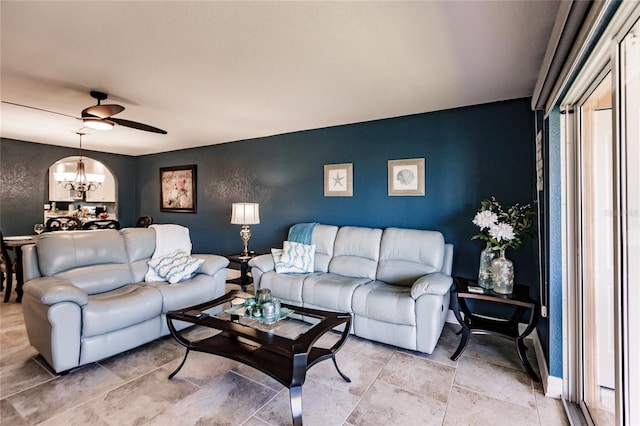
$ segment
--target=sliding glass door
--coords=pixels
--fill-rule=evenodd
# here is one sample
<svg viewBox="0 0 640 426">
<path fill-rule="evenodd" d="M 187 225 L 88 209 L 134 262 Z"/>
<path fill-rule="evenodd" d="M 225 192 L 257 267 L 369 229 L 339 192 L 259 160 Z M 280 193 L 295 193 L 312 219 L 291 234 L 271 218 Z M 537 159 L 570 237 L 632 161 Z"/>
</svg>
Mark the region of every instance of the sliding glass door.
<svg viewBox="0 0 640 426">
<path fill-rule="evenodd" d="M 622 173 L 621 222 L 623 239 L 622 252 L 622 277 L 624 284 L 622 288 L 622 320 L 621 333 L 623 357 L 621 376 L 622 402 L 621 413 L 625 424 L 633 425 L 640 424 L 640 333 L 637 328 L 640 323 L 640 19 L 633 26 L 620 45 L 620 66 L 621 142 Z"/>
<path fill-rule="evenodd" d="M 616 354 L 615 347 L 614 288 L 618 280 L 615 266 L 618 262 L 614 248 L 618 243 L 616 232 L 616 202 L 617 184 L 614 151 L 612 108 L 612 89 L 611 74 L 609 71 L 580 105 L 580 189 L 579 193 L 581 217 L 580 223 L 581 253 L 581 314 L 582 332 L 581 337 L 583 392 L 583 406 L 598 425 L 613 425 L 615 421 L 615 374 Z"/>
<path fill-rule="evenodd" d="M 640 334 L 637 329 L 640 322 L 640 14 L 639 9 L 631 10 L 633 17 L 617 21 L 617 27 L 595 52 L 570 90 L 564 104 L 565 147 L 566 196 L 566 239 L 565 243 L 567 274 L 568 319 L 564 332 L 567 338 L 565 397 L 578 404 L 590 425 L 640 425 Z"/>
</svg>

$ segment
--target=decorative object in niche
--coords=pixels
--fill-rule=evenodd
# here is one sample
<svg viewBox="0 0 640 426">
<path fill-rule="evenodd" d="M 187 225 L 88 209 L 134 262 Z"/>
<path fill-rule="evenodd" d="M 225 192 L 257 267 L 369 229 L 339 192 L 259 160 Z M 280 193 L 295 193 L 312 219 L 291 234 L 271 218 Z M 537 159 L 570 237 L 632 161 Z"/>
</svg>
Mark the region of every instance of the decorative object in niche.
<svg viewBox="0 0 640 426">
<path fill-rule="evenodd" d="M 418 158 L 414 159 L 388 160 L 388 196 L 425 196 L 425 158 Z"/>
<path fill-rule="evenodd" d="M 344 163 L 342 164 L 330 164 L 324 165 L 324 196 L 328 196 L 349 197 L 353 196 L 353 163 Z"/>
<path fill-rule="evenodd" d="M 160 212 L 173 212 L 196 213 L 196 165 L 181 166 L 160 168 Z"/>
</svg>

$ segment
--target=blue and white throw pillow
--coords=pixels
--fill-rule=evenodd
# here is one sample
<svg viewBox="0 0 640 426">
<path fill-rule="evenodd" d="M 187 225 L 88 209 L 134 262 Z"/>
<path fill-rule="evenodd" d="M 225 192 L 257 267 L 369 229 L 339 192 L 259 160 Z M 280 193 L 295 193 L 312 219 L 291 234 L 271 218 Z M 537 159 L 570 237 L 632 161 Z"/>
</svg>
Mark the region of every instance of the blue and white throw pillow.
<svg viewBox="0 0 640 426">
<path fill-rule="evenodd" d="M 171 284 L 177 283 L 192 277 L 200 269 L 205 260 L 191 257 L 183 250 L 177 250 L 169 254 L 160 258 L 154 259 L 148 262 L 149 266 L 155 270 L 157 274 Z"/>
<path fill-rule="evenodd" d="M 311 245 L 288 241 L 284 241 L 282 250 L 276 249 L 272 249 L 272 254 L 274 258 L 275 268 L 277 273 L 287 274 L 290 273 L 309 273 L 313 272 L 314 264 L 315 245 Z"/>
</svg>

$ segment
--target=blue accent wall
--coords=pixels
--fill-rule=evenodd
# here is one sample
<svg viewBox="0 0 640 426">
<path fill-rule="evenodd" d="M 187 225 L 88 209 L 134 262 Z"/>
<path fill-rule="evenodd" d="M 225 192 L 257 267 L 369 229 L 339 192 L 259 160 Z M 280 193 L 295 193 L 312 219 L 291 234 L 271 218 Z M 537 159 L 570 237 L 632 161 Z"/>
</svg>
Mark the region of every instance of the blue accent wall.
<svg viewBox="0 0 640 426">
<path fill-rule="evenodd" d="M 0 139 L 0 227 L 4 235 L 16 235 L 33 234 L 34 223 L 43 223 L 43 204 L 48 202 L 48 171 L 50 166 L 60 159 L 78 154 L 78 149 L 6 139 Z M 130 183 L 135 182 L 135 173 L 136 161 L 135 157 L 83 150 L 84 155 L 101 162 L 113 173 L 117 181 L 118 199 L 118 218 L 124 226 L 133 226 L 137 217 L 134 209 L 136 204 L 136 187 Z"/>
<path fill-rule="evenodd" d="M 563 377 L 562 342 L 563 338 L 562 327 L 562 297 L 563 293 L 562 276 L 562 187 L 561 164 L 561 136 L 560 113 L 557 107 L 550 112 L 548 120 L 549 134 L 549 232 L 549 327 L 548 349 L 547 348 L 549 375 L 557 377 Z"/>
<path fill-rule="evenodd" d="M 195 251 L 227 254 L 240 251 L 239 226 L 229 224 L 232 202 L 260 202 L 261 224 L 252 226 L 251 249 L 265 253 L 272 247 L 280 247 L 287 234 L 288 227 L 295 223 L 314 221 L 327 224 L 378 227 L 400 227 L 440 230 L 448 242 L 455 244 L 454 273 L 470 277 L 476 276 L 482 242 L 469 240 L 478 231 L 471 221 L 482 199 L 495 195 L 504 205 L 535 200 L 535 167 L 534 114 L 530 109 L 529 98 L 300 132 L 145 156 L 137 158 L 138 213 L 142 215 L 152 215 L 157 223 L 180 223 L 190 228 Z M 159 167 L 197 164 L 197 214 L 161 213 L 159 209 Z M 426 195 L 421 197 L 391 197 L 387 195 L 387 160 L 425 157 Z M 353 163 L 353 197 L 323 197 L 323 165 L 336 163 Z M 529 242 L 519 251 L 508 251 L 508 256 L 515 261 L 517 281 L 532 284 L 531 296 L 538 298 L 537 279 L 537 254 L 534 242 Z"/>
</svg>

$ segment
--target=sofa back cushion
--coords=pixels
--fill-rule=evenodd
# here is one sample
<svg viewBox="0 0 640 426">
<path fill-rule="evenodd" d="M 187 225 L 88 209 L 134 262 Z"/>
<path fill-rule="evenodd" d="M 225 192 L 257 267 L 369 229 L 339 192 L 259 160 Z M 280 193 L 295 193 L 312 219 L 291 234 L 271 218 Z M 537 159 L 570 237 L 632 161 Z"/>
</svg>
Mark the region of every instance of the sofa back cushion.
<svg viewBox="0 0 640 426">
<path fill-rule="evenodd" d="M 41 234 L 38 238 L 37 247 L 39 268 L 43 276 L 59 276 L 67 279 L 90 294 L 98 293 L 112 290 L 132 282 L 131 271 L 124 240 L 120 232 L 116 230 L 96 230 L 94 231 L 62 231 Z"/>
<path fill-rule="evenodd" d="M 417 230 L 413 229 L 387 228 L 383 233 L 376 279 L 382 281 L 393 284 L 405 286 L 411 286 L 416 279 L 427 274 L 441 271 L 445 254 L 445 243 L 442 234 L 436 231 Z"/>
<path fill-rule="evenodd" d="M 312 236 L 312 243 L 316 246 L 314 258 L 314 272 L 328 272 L 330 262 L 333 255 L 336 236 L 339 228 L 335 226 L 319 224 L 315 226 Z"/>
<path fill-rule="evenodd" d="M 375 279 L 377 265 L 380 253 L 380 242 L 382 234 L 382 229 L 346 226 L 339 228 L 334 245 L 333 256 L 329 264 L 329 272 L 351 277 L 359 277 Z"/>
<path fill-rule="evenodd" d="M 156 235 L 153 229 L 149 228 L 125 228 L 120 231 L 123 236 L 128 257 L 131 267 L 134 282 L 143 282 L 149 267 L 147 263 L 151 258 L 155 250 Z"/>
</svg>

